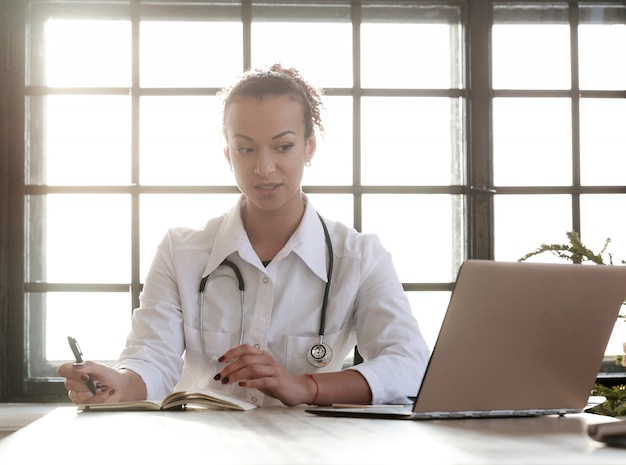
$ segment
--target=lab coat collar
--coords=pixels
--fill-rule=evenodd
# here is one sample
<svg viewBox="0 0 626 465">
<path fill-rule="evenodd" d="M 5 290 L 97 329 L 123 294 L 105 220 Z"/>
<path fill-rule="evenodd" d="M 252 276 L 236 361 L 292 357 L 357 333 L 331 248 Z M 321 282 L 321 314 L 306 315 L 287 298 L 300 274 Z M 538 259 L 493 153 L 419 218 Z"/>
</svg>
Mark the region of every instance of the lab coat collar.
<svg viewBox="0 0 626 465">
<path fill-rule="evenodd" d="M 224 259 L 225 259 L 235 252 L 239 252 L 241 256 L 251 262 L 250 257 L 256 256 L 250 243 L 243 225 L 240 212 L 243 195 L 239 200 L 223 218 L 219 226 L 214 238 L 208 262 L 202 275 L 203 277 L 207 276 L 220 266 Z"/>
<path fill-rule="evenodd" d="M 305 211 L 300 224 L 285 246 L 274 259 L 279 260 L 292 252 L 296 253 L 312 271 L 323 281 L 327 282 L 327 251 L 324 233 L 321 223 L 315 210 L 308 198 L 303 194 L 305 201 Z M 237 253 L 245 260 L 263 269 L 262 265 L 251 245 L 241 219 L 241 208 L 242 196 L 229 212 L 225 215 L 215 237 L 209 259 L 202 276 L 205 277 L 217 269 L 224 260 L 233 253 Z"/>
<path fill-rule="evenodd" d="M 278 259 L 292 251 L 298 255 L 304 262 L 323 282 L 327 282 L 327 268 L 328 254 L 324 232 L 323 228 L 317 213 L 307 196 L 303 194 L 305 201 L 305 211 L 302 220 L 300 224 L 284 248 L 276 258 Z"/>
</svg>

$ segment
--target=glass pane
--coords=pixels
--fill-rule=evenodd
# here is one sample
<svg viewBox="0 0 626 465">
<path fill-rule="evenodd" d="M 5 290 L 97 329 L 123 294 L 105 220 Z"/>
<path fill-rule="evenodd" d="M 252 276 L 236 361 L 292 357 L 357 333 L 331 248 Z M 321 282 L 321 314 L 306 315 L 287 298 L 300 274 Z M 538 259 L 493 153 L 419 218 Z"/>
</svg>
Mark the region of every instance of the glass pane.
<svg viewBox="0 0 626 465">
<path fill-rule="evenodd" d="M 596 253 L 600 252 L 607 238 L 612 239 L 604 255 L 605 262 L 609 263 L 609 253 L 613 254 L 613 264 L 618 265 L 625 264 L 626 256 L 626 229 L 624 219 L 624 212 L 626 212 L 626 194 L 592 194 L 580 196 L 581 209 L 581 238 L 584 244 Z"/>
<path fill-rule="evenodd" d="M 362 227 L 364 232 L 377 234 L 381 239 L 384 246 L 392 255 L 397 272 L 402 282 L 450 282 L 457 271 L 462 256 L 463 236 L 459 221 L 463 214 L 458 196 L 442 195 L 363 195 L 363 218 Z"/>
<path fill-rule="evenodd" d="M 461 116 L 457 100 L 445 98 L 427 98 L 405 97 L 399 98 L 363 97 L 362 104 L 362 184 L 391 185 L 447 185 L 460 183 L 461 169 L 459 149 L 457 144 L 460 138 Z"/>
<path fill-rule="evenodd" d="M 304 169 L 303 185 L 348 185 L 352 183 L 353 138 L 352 97 L 333 97 L 325 96 L 322 117 L 325 133 L 317 136 L 317 147 L 311 166 Z"/>
<path fill-rule="evenodd" d="M 451 292 L 406 292 L 414 315 L 418 322 L 423 335 L 430 349 L 432 350 L 436 342 L 449 303 Z"/>
<path fill-rule="evenodd" d="M 361 23 L 361 85 L 366 88 L 460 88 L 461 55 L 458 53 L 459 47 L 458 25 L 418 23 L 397 23 L 392 21 L 371 23 L 365 22 Z"/>
<path fill-rule="evenodd" d="M 279 62 L 284 66 L 297 68 L 311 84 L 317 87 L 350 87 L 352 83 L 352 27 L 350 23 L 298 22 L 260 22 L 252 20 L 252 67 L 260 67 Z"/>
<path fill-rule="evenodd" d="M 624 121 L 626 121 L 626 99 L 581 99 L 580 108 L 581 183 L 585 185 L 626 185 L 626 133 L 624 129 Z"/>
<path fill-rule="evenodd" d="M 142 97 L 141 102 L 140 146 L 141 184 L 172 185 L 234 185 L 234 177 L 223 154 L 224 144 L 222 136 L 221 110 L 215 97 L 164 96 L 166 97 Z"/>
<path fill-rule="evenodd" d="M 569 89 L 571 85 L 570 50 L 570 31 L 568 23 L 568 14 L 566 8 L 517 6 L 509 7 L 504 6 L 495 8 L 494 24 L 492 28 L 492 83 L 494 89 Z"/>
<path fill-rule="evenodd" d="M 624 90 L 626 79 L 626 32 L 626 24 L 583 24 L 578 27 L 579 37 L 579 76 L 581 89 L 608 90 Z"/>
<path fill-rule="evenodd" d="M 91 20 L 67 20 L 51 19 L 46 23 L 45 34 L 45 84 L 54 87 L 129 87 L 131 83 L 131 25 L 129 21 Z"/>
<path fill-rule="evenodd" d="M 53 361 L 68 361 L 73 360 L 73 355 L 67 341 L 67 336 L 73 336 L 78 340 L 86 360 L 116 360 L 125 345 L 126 336 L 130 330 L 131 316 L 131 298 L 130 293 L 76 293 L 45 293 L 46 322 L 45 320 L 46 359 Z"/>
<path fill-rule="evenodd" d="M 354 223 L 354 202 L 353 195 L 349 194 L 307 194 L 314 207 L 319 214 L 328 219 L 333 221 L 337 221 L 349 227 L 353 227 Z"/>
<path fill-rule="evenodd" d="M 242 26 L 241 22 L 220 22 L 142 21 L 140 29 L 141 59 L 141 85 L 145 87 L 223 87 L 229 83 L 234 76 L 241 73 L 243 63 Z"/>
<path fill-rule="evenodd" d="M 203 227 L 210 219 L 228 212 L 239 198 L 239 194 L 145 194 L 140 197 L 140 214 L 141 229 L 140 257 L 141 265 L 140 272 L 141 280 L 145 277 L 153 260 L 157 247 L 161 242 L 167 230 L 174 227 L 188 227 L 196 229 Z"/>
<path fill-rule="evenodd" d="M 571 107 L 569 99 L 547 98 L 498 98 L 493 100 L 493 127 L 494 179 L 495 185 L 526 185 L 530 186 L 551 185 L 572 185 L 571 126 Z"/>
<path fill-rule="evenodd" d="M 515 261 L 538 248 L 543 244 L 562 243 L 567 241 L 566 232 L 571 231 L 571 197 L 566 195 L 496 195 L 494 199 L 494 254 L 496 260 L 505 261 Z M 529 261 L 554 262 L 563 261 L 548 253 L 544 253 L 530 259 Z"/>
<path fill-rule="evenodd" d="M 129 184 L 131 179 L 131 133 L 130 96 L 84 96 L 50 95 L 45 99 L 45 169 L 42 173 L 41 179 L 31 178 L 31 182 L 54 185 L 112 185 Z"/>
<path fill-rule="evenodd" d="M 610 254 L 612 254 L 612 261 L 614 265 L 622 266 L 626 265 L 626 229 L 624 225 L 624 213 L 626 209 L 626 195 L 622 194 L 611 195 L 607 194 L 599 194 L 597 195 L 581 195 L 580 201 L 581 207 L 581 239 L 584 245 L 596 253 L 601 252 L 607 238 L 611 240 L 603 256 L 607 264 L 611 262 Z M 606 355 L 618 355 L 624 353 L 622 346 L 626 341 L 626 322 L 622 319 L 618 319 L 606 350 Z M 624 305 L 619 313 L 626 314 L 626 309 Z"/>
<path fill-rule="evenodd" d="M 27 198 L 27 223 L 29 237 L 26 261 L 27 265 L 26 276 L 29 281 L 89 283 L 130 283 L 130 197 L 125 195 L 78 194 L 52 194 L 45 197 L 31 196 Z M 43 216 L 43 227 L 40 221 Z"/>
<path fill-rule="evenodd" d="M 605 355 L 608 356 L 624 355 L 624 343 L 626 343 L 626 322 L 621 318 L 617 318 L 615 325 L 605 351 Z M 620 314 L 626 313 L 623 306 Z"/>
</svg>

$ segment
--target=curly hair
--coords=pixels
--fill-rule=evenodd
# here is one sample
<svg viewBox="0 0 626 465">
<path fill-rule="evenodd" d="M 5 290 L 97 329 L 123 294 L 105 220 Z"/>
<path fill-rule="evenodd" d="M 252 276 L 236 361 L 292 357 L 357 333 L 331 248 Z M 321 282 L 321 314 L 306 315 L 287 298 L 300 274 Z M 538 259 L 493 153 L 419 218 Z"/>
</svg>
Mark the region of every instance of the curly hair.
<svg viewBox="0 0 626 465">
<path fill-rule="evenodd" d="M 233 85 L 222 90 L 219 94 L 223 102 L 223 112 L 222 121 L 224 134 L 226 134 L 225 125 L 225 115 L 227 107 L 236 100 L 243 97 L 251 97 L 261 100 L 266 97 L 275 96 L 291 96 L 301 103 L 304 109 L 305 137 L 309 138 L 313 135 L 316 128 L 321 136 L 325 132 L 321 118 L 321 112 L 323 108 L 322 91 L 315 88 L 305 81 L 297 69 L 291 68 L 285 68 L 280 64 L 274 64 L 268 68 L 249 70 Z"/>
</svg>

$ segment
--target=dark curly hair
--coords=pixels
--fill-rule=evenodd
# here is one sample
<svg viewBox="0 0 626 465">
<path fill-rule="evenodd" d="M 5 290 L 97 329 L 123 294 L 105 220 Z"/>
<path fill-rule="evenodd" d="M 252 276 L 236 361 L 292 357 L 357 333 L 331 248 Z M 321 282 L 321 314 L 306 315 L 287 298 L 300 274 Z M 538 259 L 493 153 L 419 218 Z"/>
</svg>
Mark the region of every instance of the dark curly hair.
<svg viewBox="0 0 626 465">
<path fill-rule="evenodd" d="M 233 85 L 223 89 L 220 93 L 223 103 L 223 112 L 222 121 L 224 134 L 226 134 L 225 125 L 225 118 L 226 108 L 237 99 L 243 97 L 251 97 L 261 100 L 266 97 L 273 96 L 290 96 L 301 102 L 304 109 L 305 137 L 307 139 L 314 135 L 315 127 L 321 136 L 325 131 L 321 120 L 321 112 L 323 108 L 322 97 L 322 91 L 313 87 L 303 79 L 299 71 L 293 68 L 285 68 L 279 64 L 274 64 L 268 68 L 249 70 Z"/>
</svg>

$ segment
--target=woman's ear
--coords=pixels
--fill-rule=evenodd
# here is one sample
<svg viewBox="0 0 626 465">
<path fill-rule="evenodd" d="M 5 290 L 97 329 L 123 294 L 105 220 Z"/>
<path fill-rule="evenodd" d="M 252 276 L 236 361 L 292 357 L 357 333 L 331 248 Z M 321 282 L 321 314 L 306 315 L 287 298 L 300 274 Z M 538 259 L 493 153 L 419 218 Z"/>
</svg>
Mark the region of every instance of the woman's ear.
<svg viewBox="0 0 626 465">
<path fill-rule="evenodd" d="M 230 167 L 231 172 L 233 170 L 231 157 L 230 154 L 230 150 L 228 145 L 227 144 L 224 148 L 224 156 Z"/>
<path fill-rule="evenodd" d="M 316 138 L 313 136 L 308 139 L 307 144 L 305 158 L 305 163 L 311 163 L 311 161 L 315 153 L 316 149 Z"/>
</svg>

